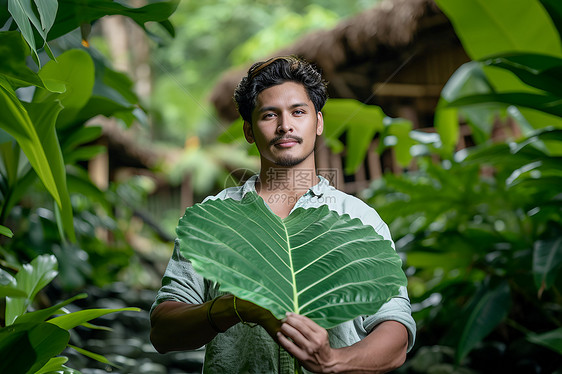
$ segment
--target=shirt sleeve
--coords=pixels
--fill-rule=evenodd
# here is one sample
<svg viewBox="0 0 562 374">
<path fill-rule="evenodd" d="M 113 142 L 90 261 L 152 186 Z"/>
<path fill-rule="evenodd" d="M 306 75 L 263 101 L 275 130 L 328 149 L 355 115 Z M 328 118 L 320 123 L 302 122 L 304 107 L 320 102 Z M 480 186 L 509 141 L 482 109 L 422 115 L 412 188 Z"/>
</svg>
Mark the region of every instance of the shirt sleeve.
<svg viewBox="0 0 562 374">
<path fill-rule="evenodd" d="M 413 346 L 415 341 L 416 325 L 411 313 L 411 306 L 406 287 L 401 286 L 399 290 L 399 294 L 395 296 L 385 303 L 376 313 L 365 318 L 363 324 L 364 329 L 368 333 L 376 326 L 382 322 L 390 320 L 402 323 L 408 331 L 409 338 L 408 341 L 408 352 Z M 362 210 L 367 213 L 361 216 L 361 220 L 366 224 L 372 225 L 376 232 L 382 236 L 386 240 L 390 241 L 392 248 L 395 248 L 388 226 L 380 217 L 376 211 L 372 208 L 367 210 Z"/>
<path fill-rule="evenodd" d="M 374 314 L 366 317 L 363 322 L 363 327 L 366 332 L 370 332 L 374 327 L 383 322 L 391 320 L 402 323 L 408 331 L 408 352 L 413 346 L 415 341 L 416 325 L 411 313 L 411 307 L 406 288 L 407 287 L 401 286 L 398 295 L 392 298 L 387 302 Z"/>
<path fill-rule="evenodd" d="M 200 275 L 196 273 L 189 261 L 182 256 L 179 250 L 179 240 L 176 238 L 172 256 L 168 264 L 162 280 L 162 286 L 159 290 L 150 311 L 151 313 L 157 305 L 165 301 L 177 301 L 192 304 L 202 304 L 205 300 L 205 280 Z"/>
</svg>

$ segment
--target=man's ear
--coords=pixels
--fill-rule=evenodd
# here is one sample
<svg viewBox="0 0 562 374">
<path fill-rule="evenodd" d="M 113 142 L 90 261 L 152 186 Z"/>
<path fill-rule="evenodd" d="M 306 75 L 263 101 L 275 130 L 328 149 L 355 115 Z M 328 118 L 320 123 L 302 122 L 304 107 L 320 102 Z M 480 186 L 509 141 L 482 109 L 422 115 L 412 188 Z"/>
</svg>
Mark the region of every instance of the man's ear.
<svg viewBox="0 0 562 374">
<path fill-rule="evenodd" d="M 323 132 L 324 124 L 323 118 L 323 115 L 321 111 L 320 110 L 317 114 L 317 128 L 316 132 L 319 137 Z"/>
<path fill-rule="evenodd" d="M 244 121 L 243 126 L 244 135 L 247 142 L 251 144 L 255 142 L 255 140 L 253 134 L 252 125 L 248 121 Z"/>
</svg>

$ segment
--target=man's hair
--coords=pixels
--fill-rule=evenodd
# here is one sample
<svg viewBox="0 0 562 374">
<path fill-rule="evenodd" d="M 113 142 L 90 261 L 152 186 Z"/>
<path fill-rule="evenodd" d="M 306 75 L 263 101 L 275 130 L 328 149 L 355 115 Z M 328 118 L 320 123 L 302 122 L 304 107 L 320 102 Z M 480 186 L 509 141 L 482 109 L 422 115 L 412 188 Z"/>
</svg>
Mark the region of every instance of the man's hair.
<svg viewBox="0 0 562 374">
<path fill-rule="evenodd" d="M 251 117 L 257 101 L 257 97 L 264 89 L 287 82 L 295 82 L 303 85 L 308 95 L 309 99 L 313 102 L 316 112 L 321 111 L 328 97 L 327 92 L 327 83 L 316 68 L 306 61 L 296 56 L 281 56 L 264 61 L 255 63 L 249 70 L 247 75 L 241 81 L 234 92 L 234 97 L 239 113 L 245 121 L 252 123 Z"/>
</svg>

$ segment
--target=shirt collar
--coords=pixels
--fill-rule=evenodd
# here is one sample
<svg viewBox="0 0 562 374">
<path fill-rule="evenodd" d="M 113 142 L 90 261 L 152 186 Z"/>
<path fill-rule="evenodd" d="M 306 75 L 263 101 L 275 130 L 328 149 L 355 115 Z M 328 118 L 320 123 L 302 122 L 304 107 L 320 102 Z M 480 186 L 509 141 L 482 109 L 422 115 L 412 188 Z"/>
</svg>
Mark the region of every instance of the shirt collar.
<svg viewBox="0 0 562 374">
<path fill-rule="evenodd" d="M 321 197 L 329 186 L 329 181 L 321 175 L 318 175 L 319 181 L 316 185 L 312 186 L 307 192 L 307 194 L 311 194 L 317 197 Z M 242 187 L 242 198 L 249 192 L 256 192 L 255 184 L 260 174 L 255 174 L 250 177 L 244 184 Z"/>
</svg>

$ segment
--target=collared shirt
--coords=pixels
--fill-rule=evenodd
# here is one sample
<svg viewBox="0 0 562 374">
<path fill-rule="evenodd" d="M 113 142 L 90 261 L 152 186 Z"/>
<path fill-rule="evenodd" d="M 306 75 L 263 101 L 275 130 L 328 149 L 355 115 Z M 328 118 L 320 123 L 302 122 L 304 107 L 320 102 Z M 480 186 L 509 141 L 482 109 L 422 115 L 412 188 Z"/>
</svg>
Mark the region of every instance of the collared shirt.
<svg viewBox="0 0 562 374">
<path fill-rule="evenodd" d="M 294 373 L 293 360 L 283 349 L 279 347 L 261 326 L 253 328 L 240 323 L 231 327 L 224 333 L 219 334 L 206 345 L 205 361 L 203 369 L 203 373 Z M 190 262 L 181 255 L 177 239 L 173 253 L 163 278 L 161 287 L 150 312 L 160 303 L 169 300 L 195 304 L 200 304 L 219 296 L 221 292 L 216 284 L 203 278 L 195 272 Z M 414 345 L 416 326 L 411 314 L 411 308 L 406 288 L 401 286 L 399 294 L 388 301 L 373 315 L 358 317 L 328 330 L 331 348 L 339 348 L 351 345 L 362 339 L 379 323 L 389 320 L 398 321 L 406 327 L 409 335 L 408 350 Z M 347 214 L 352 218 L 358 218 L 366 225 L 371 225 L 384 239 L 392 241 L 388 227 L 374 209 L 356 197 L 346 194 L 329 185 L 328 181 L 320 175 L 318 184 L 312 187 L 296 201 L 292 211 L 300 207 L 311 208 L 326 205 L 332 210 L 342 215 Z M 243 186 L 227 188 L 215 196 L 208 197 L 205 201 L 209 199 L 223 199 L 230 198 L 240 201 L 247 192 L 255 192 L 255 184 L 258 176 L 254 174 Z"/>
</svg>

